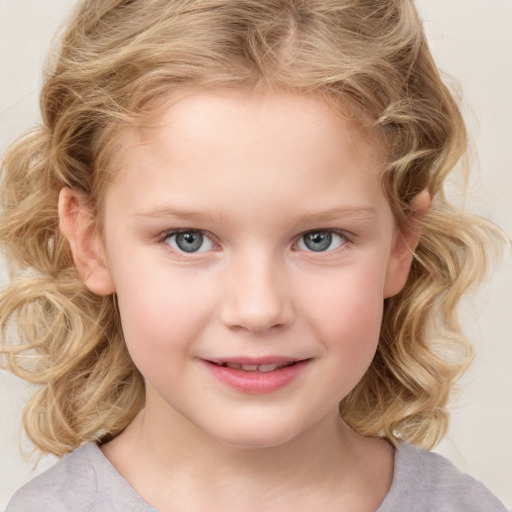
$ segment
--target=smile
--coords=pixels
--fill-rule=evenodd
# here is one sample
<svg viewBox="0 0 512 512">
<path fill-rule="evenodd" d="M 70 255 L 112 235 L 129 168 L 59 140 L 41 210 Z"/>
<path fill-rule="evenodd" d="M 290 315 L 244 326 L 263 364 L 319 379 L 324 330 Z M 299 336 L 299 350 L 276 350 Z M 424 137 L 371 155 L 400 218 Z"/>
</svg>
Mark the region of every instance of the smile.
<svg viewBox="0 0 512 512">
<path fill-rule="evenodd" d="M 313 359 L 294 360 L 281 358 L 281 360 L 268 361 L 243 361 L 201 360 L 215 379 L 224 385 L 239 392 L 253 394 L 261 394 L 272 393 L 288 386 L 298 379 L 305 371 Z"/>
<path fill-rule="evenodd" d="M 227 367 L 233 369 L 240 369 L 245 371 L 256 372 L 271 372 L 283 368 L 296 364 L 296 360 L 291 362 L 284 363 L 262 364 L 246 364 L 226 362 L 218 363 L 212 363 L 222 367 Z"/>
</svg>

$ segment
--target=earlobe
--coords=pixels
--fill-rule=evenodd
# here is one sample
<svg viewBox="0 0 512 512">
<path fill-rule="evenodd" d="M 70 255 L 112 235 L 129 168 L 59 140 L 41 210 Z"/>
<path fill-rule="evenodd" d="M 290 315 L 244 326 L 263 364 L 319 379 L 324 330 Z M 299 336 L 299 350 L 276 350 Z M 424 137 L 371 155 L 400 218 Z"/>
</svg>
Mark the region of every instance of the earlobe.
<svg viewBox="0 0 512 512">
<path fill-rule="evenodd" d="M 64 186 L 60 191 L 58 209 L 61 230 L 69 242 L 74 262 L 77 269 L 87 287 L 96 294 L 104 296 L 114 293 L 115 288 L 106 260 L 102 244 L 97 233 L 92 213 L 86 197 L 82 192 Z"/>
<path fill-rule="evenodd" d="M 410 272 L 415 250 L 418 244 L 421 233 L 420 224 L 421 219 L 427 214 L 431 206 L 431 198 L 430 194 L 427 190 L 423 190 L 413 198 L 410 204 L 410 209 L 411 213 L 408 221 L 405 227 L 398 232 L 389 258 L 384 289 L 384 298 L 389 298 L 399 293 L 405 285 Z"/>
</svg>

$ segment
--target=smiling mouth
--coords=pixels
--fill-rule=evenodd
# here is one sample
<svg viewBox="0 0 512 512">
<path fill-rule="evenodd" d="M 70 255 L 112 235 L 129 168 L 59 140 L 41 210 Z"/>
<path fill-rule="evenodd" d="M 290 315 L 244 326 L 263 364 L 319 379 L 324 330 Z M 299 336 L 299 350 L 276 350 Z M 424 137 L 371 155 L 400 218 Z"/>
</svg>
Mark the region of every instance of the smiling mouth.
<svg viewBox="0 0 512 512">
<path fill-rule="evenodd" d="M 244 358 L 246 357 L 226 359 L 221 358 L 213 360 L 202 359 L 213 376 L 225 385 L 241 393 L 256 394 L 272 393 L 288 386 L 302 375 L 314 358 L 297 359 L 277 356 L 277 357 Z"/>
<path fill-rule="evenodd" d="M 242 370 L 248 372 L 264 372 L 262 373 L 270 372 L 278 370 L 292 366 L 296 364 L 301 361 L 291 361 L 283 363 L 265 364 L 244 364 L 232 362 L 221 362 L 209 361 L 217 366 L 221 367 L 225 367 L 237 370 Z"/>
</svg>

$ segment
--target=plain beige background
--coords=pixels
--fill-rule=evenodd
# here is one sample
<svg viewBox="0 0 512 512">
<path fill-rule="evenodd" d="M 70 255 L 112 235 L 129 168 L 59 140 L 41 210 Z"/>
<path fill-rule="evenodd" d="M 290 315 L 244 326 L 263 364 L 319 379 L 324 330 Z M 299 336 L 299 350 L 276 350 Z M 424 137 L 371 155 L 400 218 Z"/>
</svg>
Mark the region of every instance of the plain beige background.
<svg viewBox="0 0 512 512">
<path fill-rule="evenodd" d="M 464 109 L 473 139 L 480 156 L 479 168 L 472 176 L 466 202 L 468 210 L 490 217 L 512 236 L 512 46 L 512 0 L 420 0 L 418 4 L 433 52 L 442 70 L 459 81 L 464 92 Z M 464 390 L 453 409 L 450 433 L 437 450 L 449 457 L 458 467 L 483 481 L 508 507 L 512 508 L 512 372 L 512 259 L 508 251 L 503 262 L 480 292 L 465 303 L 462 314 L 464 326 L 476 348 L 477 357 L 474 365 L 464 378 Z M 41 67 L 51 39 L 75 0 L 0 0 L 0 153 L 19 135 L 38 121 L 38 93 L 42 81 Z M 33 463 L 24 462 L 18 450 L 21 409 L 30 391 L 24 383 L 0 370 L 0 511 L 4 508 L 12 492 L 35 474 L 31 470 Z M 50 457 L 40 463 L 37 472 L 54 463 Z M 5 271 L 0 260 L 0 283 L 6 283 Z M 454 193 L 454 200 L 461 201 L 460 196 Z"/>
</svg>

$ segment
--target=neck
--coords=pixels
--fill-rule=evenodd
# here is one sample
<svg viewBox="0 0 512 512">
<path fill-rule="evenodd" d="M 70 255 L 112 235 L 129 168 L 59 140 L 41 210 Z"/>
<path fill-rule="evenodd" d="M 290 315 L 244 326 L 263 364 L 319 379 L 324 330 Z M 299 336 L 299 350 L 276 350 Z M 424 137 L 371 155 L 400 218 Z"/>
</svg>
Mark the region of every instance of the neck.
<svg viewBox="0 0 512 512">
<path fill-rule="evenodd" d="M 155 507 L 164 512 L 174 503 L 188 503 L 187 510 L 260 510 L 263 504 L 266 510 L 297 510 L 310 502 L 312 509 L 329 509 L 335 499 L 351 510 L 376 510 L 389 488 L 392 476 L 392 458 L 390 447 L 381 441 L 362 438 L 349 429 L 339 418 L 335 411 L 320 424 L 287 442 L 276 446 L 254 447 L 233 446 L 214 439 L 176 412 L 169 418 L 169 411 L 161 413 L 162 409 L 147 407 L 121 435 L 102 449 L 106 456 L 142 497 Z M 382 479 L 383 459 L 388 460 L 387 471 Z M 365 496 L 366 507 L 360 508 L 360 496 Z M 379 468 L 378 475 L 368 468 Z M 318 505 L 325 500 L 327 508 Z"/>
</svg>

